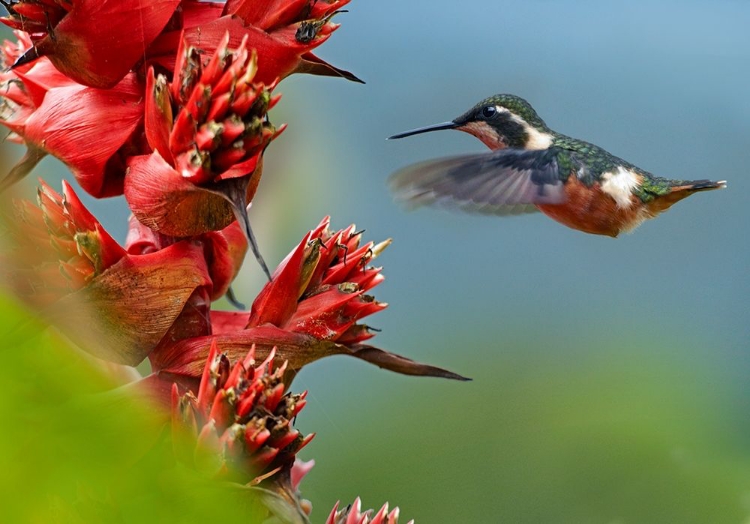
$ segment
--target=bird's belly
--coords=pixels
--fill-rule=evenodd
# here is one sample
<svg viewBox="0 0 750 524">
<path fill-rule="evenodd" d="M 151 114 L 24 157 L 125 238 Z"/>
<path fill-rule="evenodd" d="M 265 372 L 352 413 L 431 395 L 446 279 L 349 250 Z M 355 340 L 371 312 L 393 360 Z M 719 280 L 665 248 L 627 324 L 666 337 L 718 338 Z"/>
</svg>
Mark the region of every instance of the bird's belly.
<svg viewBox="0 0 750 524">
<path fill-rule="evenodd" d="M 589 187 L 583 183 L 573 174 L 565 184 L 566 201 L 561 204 L 538 204 L 537 206 L 543 213 L 568 227 L 588 233 L 616 237 L 620 232 L 632 230 L 644 220 L 649 217 L 639 199 L 633 195 L 630 205 L 621 206 L 609 195 L 603 192 L 598 182 Z"/>
</svg>

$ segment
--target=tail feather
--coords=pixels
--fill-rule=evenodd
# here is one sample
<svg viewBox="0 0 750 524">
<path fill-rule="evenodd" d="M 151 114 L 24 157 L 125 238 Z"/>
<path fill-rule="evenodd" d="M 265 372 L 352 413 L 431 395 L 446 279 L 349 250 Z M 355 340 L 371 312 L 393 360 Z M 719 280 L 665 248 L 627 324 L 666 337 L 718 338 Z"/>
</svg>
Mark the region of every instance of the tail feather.
<svg viewBox="0 0 750 524">
<path fill-rule="evenodd" d="M 694 181 L 682 181 L 676 182 L 671 187 L 670 192 L 655 199 L 646 206 L 653 217 L 664 211 L 677 202 L 691 195 L 696 192 L 718 189 L 722 189 L 726 187 L 726 181 L 696 180 Z"/>
<path fill-rule="evenodd" d="M 726 181 L 696 180 L 697 181 L 683 182 L 679 182 L 679 185 L 672 186 L 671 191 L 673 192 L 688 191 L 690 192 L 707 190 L 720 189 L 726 188 Z"/>
</svg>

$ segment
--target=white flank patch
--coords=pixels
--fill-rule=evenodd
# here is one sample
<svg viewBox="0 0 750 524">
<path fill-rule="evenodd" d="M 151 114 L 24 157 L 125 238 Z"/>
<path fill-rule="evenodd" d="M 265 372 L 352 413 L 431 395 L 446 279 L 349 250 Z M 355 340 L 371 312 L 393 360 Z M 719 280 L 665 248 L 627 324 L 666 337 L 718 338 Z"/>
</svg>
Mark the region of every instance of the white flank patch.
<svg viewBox="0 0 750 524">
<path fill-rule="evenodd" d="M 511 118 L 516 122 L 522 125 L 528 137 L 527 141 L 525 145 L 525 149 L 532 150 L 541 150 L 548 149 L 552 144 L 553 140 L 552 135 L 540 131 L 532 126 L 522 118 L 511 112 Z"/>
<path fill-rule="evenodd" d="M 632 199 L 633 190 L 639 186 L 640 182 L 640 176 L 636 173 L 621 166 L 614 172 L 606 172 L 602 174 L 602 180 L 601 187 L 602 191 L 612 197 L 619 207 L 623 208 L 632 206 Z"/>
</svg>

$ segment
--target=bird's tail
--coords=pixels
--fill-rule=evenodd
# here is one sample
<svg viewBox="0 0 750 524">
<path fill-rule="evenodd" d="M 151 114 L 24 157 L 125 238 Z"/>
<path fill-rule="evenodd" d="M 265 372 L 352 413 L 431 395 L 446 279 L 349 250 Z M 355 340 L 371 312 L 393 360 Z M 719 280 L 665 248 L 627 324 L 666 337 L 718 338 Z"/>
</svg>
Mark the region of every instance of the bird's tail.
<svg viewBox="0 0 750 524">
<path fill-rule="evenodd" d="M 673 193 L 678 192 L 693 192 L 725 188 L 727 184 L 726 181 L 697 180 L 688 182 L 681 181 L 672 186 L 671 190 Z"/>
<path fill-rule="evenodd" d="M 648 206 L 650 211 L 655 215 L 667 209 L 677 202 L 697 192 L 718 189 L 722 189 L 726 187 L 726 181 L 696 180 L 694 181 L 675 181 L 670 188 L 670 192 L 657 198 Z"/>
</svg>

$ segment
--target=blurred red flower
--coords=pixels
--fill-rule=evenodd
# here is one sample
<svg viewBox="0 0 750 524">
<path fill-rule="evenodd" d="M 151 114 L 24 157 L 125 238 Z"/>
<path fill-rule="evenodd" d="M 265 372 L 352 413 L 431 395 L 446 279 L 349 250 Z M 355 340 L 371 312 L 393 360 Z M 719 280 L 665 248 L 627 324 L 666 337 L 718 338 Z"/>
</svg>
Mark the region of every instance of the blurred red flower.
<svg viewBox="0 0 750 524">
<path fill-rule="evenodd" d="M 334 507 L 326 521 L 326 524 L 398 524 L 400 512 L 398 506 L 389 512 L 389 506 L 386 502 L 378 512 L 373 515 L 374 510 L 361 511 L 361 501 L 359 497 L 355 499 L 354 503 L 340 510 L 338 508 L 338 502 Z M 407 524 L 413 524 L 414 520 L 410 520 Z"/>
</svg>

